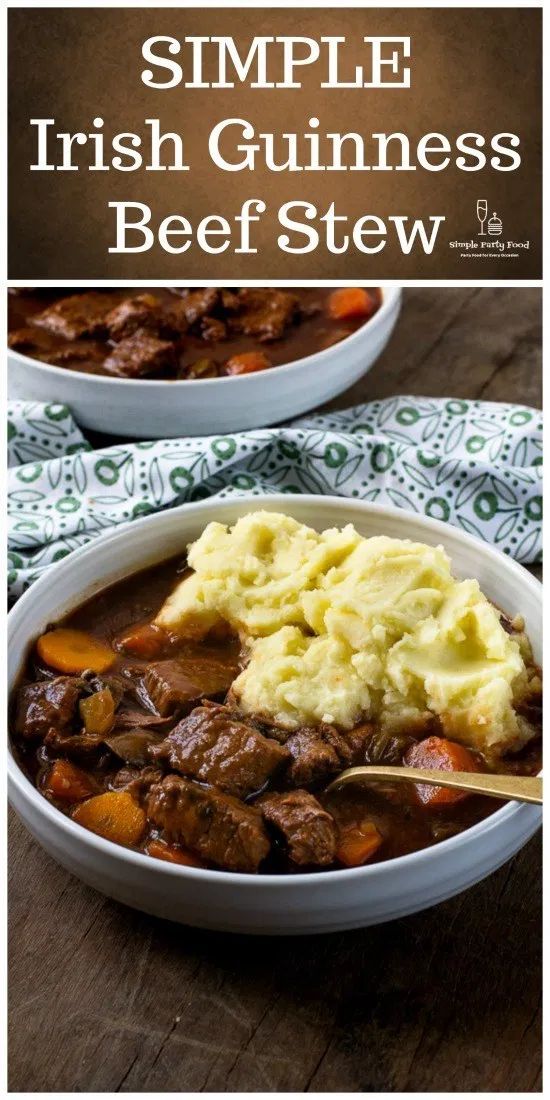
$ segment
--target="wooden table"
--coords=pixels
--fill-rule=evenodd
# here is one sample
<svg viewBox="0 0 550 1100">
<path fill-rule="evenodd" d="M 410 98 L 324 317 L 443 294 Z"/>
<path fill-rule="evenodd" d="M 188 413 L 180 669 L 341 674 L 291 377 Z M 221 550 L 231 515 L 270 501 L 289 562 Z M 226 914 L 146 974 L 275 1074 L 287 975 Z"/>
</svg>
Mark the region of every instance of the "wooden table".
<svg viewBox="0 0 550 1100">
<path fill-rule="evenodd" d="M 465 1091 L 540 1091 L 540 840 L 534 838 L 516 858 L 482 884 L 434 909 L 380 927 L 315 938 L 255 939 L 202 932 L 153 919 L 101 897 L 55 865 L 13 817 L 10 827 L 10 1089 L 14 1091 Z M 383 357 L 364 380 L 333 404 L 339 407 L 397 392 L 541 403 L 540 291 L 505 287 L 494 289 L 416 289 L 407 291 L 401 324 Z"/>
</svg>

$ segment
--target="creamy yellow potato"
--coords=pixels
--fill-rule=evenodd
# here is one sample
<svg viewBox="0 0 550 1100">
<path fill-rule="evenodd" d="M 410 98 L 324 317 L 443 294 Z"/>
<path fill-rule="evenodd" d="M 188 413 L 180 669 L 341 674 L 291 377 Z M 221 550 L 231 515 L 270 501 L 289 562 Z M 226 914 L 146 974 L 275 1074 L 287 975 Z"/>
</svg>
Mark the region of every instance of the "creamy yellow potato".
<svg viewBox="0 0 550 1100">
<path fill-rule="evenodd" d="M 525 739 L 526 729 L 518 720 L 513 708 L 514 691 L 522 695 L 527 683 L 525 666 L 518 644 L 503 630 L 498 613 L 482 594 L 475 580 L 454 583 L 437 613 L 421 622 L 389 650 L 386 667 L 387 688 L 382 707 L 399 714 L 403 705 L 415 705 L 439 715 L 446 736 L 467 742 L 471 746 L 490 755 L 505 749 L 519 748 Z"/>
<path fill-rule="evenodd" d="M 194 634 L 208 632 L 216 615 L 232 624 L 245 639 L 269 634 L 287 624 L 305 625 L 302 594 L 315 586 L 327 571 L 341 563 L 361 538 L 351 525 L 342 530 L 330 529 L 320 534 L 287 516 L 276 513 L 258 512 L 243 517 L 230 529 L 219 523 L 210 523 L 197 541 L 188 548 L 188 563 L 196 573 L 179 585 L 166 602 L 157 619 L 158 625 L 185 636 L 190 626 Z"/>
<path fill-rule="evenodd" d="M 379 679 L 378 657 L 368 653 L 355 653 L 344 639 L 326 634 L 319 637 L 309 637 L 296 626 L 285 626 L 272 634 L 252 642 L 249 664 L 232 685 L 232 692 L 245 713 L 267 716 L 278 725 L 291 729 L 301 725 L 316 725 L 321 722 L 332 723 L 343 728 L 351 728 L 375 709 L 370 682 Z"/>
<path fill-rule="evenodd" d="M 307 625 L 318 634 L 327 633 L 344 637 L 355 650 L 374 647 L 384 651 L 420 621 L 437 612 L 446 593 L 453 584 L 449 560 L 441 547 L 431 547 L 409 541 L 380 536 L 359 540 L 340 565 L 331 568 L 319 581 L 314 590 L 302 594 L 302 604 Z"/>
<path fill-rule="evenodd" d="M 326 720 L 346 730 L 365 718 L 394 729 L 419 725 L 430 715 L 437 715 L 447 735 L 492 755 L 519 747 L 530 733 L 514 712 L 513 700 L 524 692 L 527 680 L 525 663 L 517 641 L 502 628 L 499 616 L 473 580 L 457 581 L 452 575 L 448 557 L 442 548 L 383 536 L 362 538 L 351 525 L 318 533 L 283 514 L 257 511 L 242 518 L 231 528 L 212 522 L 189 550 L 188 561 L 194 572 L 173 591 L 157 617 L 157 624 L 180 635 L 203 636 L 222 620 L 238 632 L 249 656 L 246 666 L 231 690 L 244 713 L 261 715 L 289 729 Z"/>
</svg>

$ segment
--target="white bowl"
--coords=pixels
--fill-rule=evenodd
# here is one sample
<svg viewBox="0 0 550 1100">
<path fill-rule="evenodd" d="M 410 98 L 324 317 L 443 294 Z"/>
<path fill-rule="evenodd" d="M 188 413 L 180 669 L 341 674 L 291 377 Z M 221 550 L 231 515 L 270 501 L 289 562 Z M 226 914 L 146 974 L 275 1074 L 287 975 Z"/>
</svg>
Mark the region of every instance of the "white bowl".
<svg viewBox="0 0 550 1100">
<path fill-rule="evenodd" d="M 131 851 L 96 836 L 60 813 L 33 787 L 10 754 L 9 761 L 9 794 L 12 804 L 33 835 L 51 856 L 88 884 L 119 901 L 158 916 L 205 928 L 257 934 L 286 934 L 336 931 L 374 924 L 400 917 L 440 902 L 479 881 L 515 854 L 541 824 L 541 811 L 538 807 L 511 803 L 464 832 L 427 849 L 383 863 L 353 869 L 284 876 L 239 874 L 175 866 Z M 377 506 L 328 497 L 281 495 L 229 502 L 206 501 L 150 516 L 78 550 L 42 578 L 19 600 L 9 617 L 9 686 L 16 682 L 30 645 L 49 623 L 73 609 L 107 584 L 180 552 L 213 519 L 232 524 L 240 515 L 257 508 L 284 511 L 317 528 L 353 522 L 361 533 L 408 537 L 434 544 L 443 543 L 451 557 L 457 575 L 477 577 L 486 595 L 510 614 L 521 611 L 538 660 L 541 653 L 541 585 L 520 566 L 479 541 L 439 521 Z"/>
<path fill-rule="evenodd" d="M 371 320 L 341 342 L 299 360 L 255 374 L 193 381 L 131 380 L 82 373 L 47 364 L 13 351 L 8 352 L 8 393 L 10 398 L 68 405 L 80 426 L 105 433 L 145 439 L 214 434 L 261 427 L 287 420 L 324 403 L 352 385 L 369 370 L 386 345 L 397 320 L 402 292 L 397 288 L 385 288 L 381 307 Z"/>
</svg>

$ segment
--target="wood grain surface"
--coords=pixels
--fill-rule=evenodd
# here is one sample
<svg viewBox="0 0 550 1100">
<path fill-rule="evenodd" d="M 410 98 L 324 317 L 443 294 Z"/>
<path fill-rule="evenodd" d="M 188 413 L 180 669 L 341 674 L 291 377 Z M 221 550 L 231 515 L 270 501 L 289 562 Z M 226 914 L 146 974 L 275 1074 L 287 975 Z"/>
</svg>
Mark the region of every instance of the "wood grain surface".
<svg viewBox="0 0 550 1100">
<path fill-rule="evenodd" d="M 474 889 L 430 910 L 383 926 L 328 936 L 285 939 L 244 938 L 203 932 L 151 918 L 103 898 L 55 865 L 12 814 L 9 837 L 9 1005 L 10 1011 L 9 1086 L 12 1091 L 228 1091 L 393 1092 L 397 1091 L 534 1092 L 541 1090 L 540 927 L 540 839 L 534 838 L 515 859 Z M 541 292 L 527 288 L 465 289 L 423 289 L 406 290 L 403 314 L 393 340 L 370 374 L 332 405 L 336 408 L 398 392 L 511 401 L 541 406 Z"/>
</svg>

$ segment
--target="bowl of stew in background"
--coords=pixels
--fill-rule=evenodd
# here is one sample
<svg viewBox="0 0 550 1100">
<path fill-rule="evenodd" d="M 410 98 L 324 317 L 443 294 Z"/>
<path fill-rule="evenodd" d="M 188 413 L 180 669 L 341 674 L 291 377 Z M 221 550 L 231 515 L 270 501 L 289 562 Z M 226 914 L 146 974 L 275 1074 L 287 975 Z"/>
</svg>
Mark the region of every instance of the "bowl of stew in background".
<svg viewBox="0 0 550 1100">
<path fill-rule="evenodd" d="M 13 290 L 8 297 L 8 390 L 10 398 L 68 404 L 80 426 L 105 433 L 145 439 L 219 433 L 265 426 L 289 419 L 324 403 L 353 384 L 368 371 L 388 341 L 398 317 L 401 295 L 399 288 L 229 288 L 155 288 Z"/>
<path fill-rule="evenodd" d="M 287 873 L 241 873 L 205 866 L 183 866 L 110 841 L 84 827 L 45 798 L 15 751 L 9 751 L 9 798 L 20 817 L 47 853 L 88 884 L 119 901 L 157 916 L 205 928 L 253 934 L 301 934 L 349 929 L 383 922 L 431 906 L 473 885 L 511 858 L 541 825 L 540 808 L 511 803 L 495 810 L 492 804 L 471 818 L 466 815 L 456 835 L 387 860 L 355 867 Z M 151 516 L 75 552 L 32 586 L 9 614 L 9 688 L 16 688 L 32 647 L 49 625 L 70 616 L 73 627 L 89 626 L 97 632 L 101 614 L 110 616 L 119 628 L 128 626 L 128 605 L 134 600 L 133 618 L 141 622 L 145 610 L 156 612 L 173 583 L 176 555 L 182 562 L 187 545 L 196 539 L 212 519 L 228 525 L 255 509 L 282 512 L 318 530 L 352 523 L 362 536 L 383 534 L 416 540 L 435 546 L 443 543 L 457 577 L 476 577 L 484 594 L 511 618 L 520 611 L 538 663 L 541 658 L 541 585 L 526 570 L 489 546 L 456 529 L 438 521 L 374 505 L 337 498 L 277 495 L 234 502 L 206 501 Z M 144 584 L 134 576 L 145 569 Z M 114 586 L 106 596 L 98 595 L 109 586 Z"/>
</svg>

